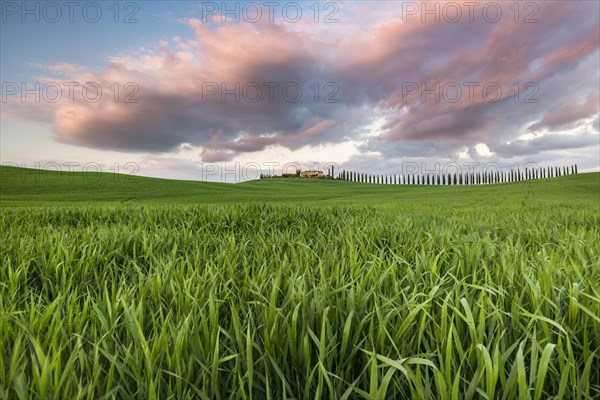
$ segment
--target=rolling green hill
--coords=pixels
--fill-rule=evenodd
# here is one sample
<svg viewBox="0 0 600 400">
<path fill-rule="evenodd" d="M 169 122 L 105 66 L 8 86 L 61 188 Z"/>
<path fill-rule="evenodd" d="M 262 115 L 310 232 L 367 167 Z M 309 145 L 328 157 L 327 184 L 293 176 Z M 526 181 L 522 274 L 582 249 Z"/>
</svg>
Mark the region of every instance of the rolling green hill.
<svg viewBox="0 0 600 400">
<path fill-rule="evenodd" d="M 502 184 L 474 186 L 423 186 L 401 185 L 376 185 L 327 180 L 297 179 L 270 179 L 234 184 L 171 180 L 104 173 L 59 172 L 9 167 L 0 167 L 0 204 L 4 206 L 85 203 L 99 204 L 146 203 L 210 204 L 260 202 L 304 203 L 313 202 L 344 204 L 441 203 L 459 205 L 511 203 L 522 203 L 554 201 L 563 202 L 598 202 L 600 197 L 600 173 L 589 173 L 539 180 Z"/>
</svg>

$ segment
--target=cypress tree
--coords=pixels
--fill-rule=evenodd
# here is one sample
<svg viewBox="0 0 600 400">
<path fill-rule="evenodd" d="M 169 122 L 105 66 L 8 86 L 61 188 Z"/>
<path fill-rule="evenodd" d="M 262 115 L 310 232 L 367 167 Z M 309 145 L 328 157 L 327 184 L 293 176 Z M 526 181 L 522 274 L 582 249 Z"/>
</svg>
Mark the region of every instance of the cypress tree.
<svg viewBox="0 0 600 400">
<path fill-rule="evenodd" d="M 577 164 L 575 164 L 574 167 L 574 173 L 577 174 L 578 172 Z"/>
</svg>

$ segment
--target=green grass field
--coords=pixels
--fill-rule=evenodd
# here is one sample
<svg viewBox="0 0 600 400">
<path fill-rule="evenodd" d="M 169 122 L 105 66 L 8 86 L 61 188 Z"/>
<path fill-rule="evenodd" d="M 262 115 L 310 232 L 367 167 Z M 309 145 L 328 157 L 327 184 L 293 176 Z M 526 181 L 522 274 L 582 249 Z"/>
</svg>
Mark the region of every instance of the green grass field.
<svg viewBox="0 0 600 400">
<path fill-rule="evenodd" d="M 79 173 L 57 173 L 0 167 L 0 350 L 0 398 L 115 399 L 177 398 L 230 399 L 357 399 L 584 399 L 600 397 L 600 172 L 507 184 L 461 187 L 372 185 L 335 181 L 301 180 L 263 180 L 234 185 Z"/>
</svg>

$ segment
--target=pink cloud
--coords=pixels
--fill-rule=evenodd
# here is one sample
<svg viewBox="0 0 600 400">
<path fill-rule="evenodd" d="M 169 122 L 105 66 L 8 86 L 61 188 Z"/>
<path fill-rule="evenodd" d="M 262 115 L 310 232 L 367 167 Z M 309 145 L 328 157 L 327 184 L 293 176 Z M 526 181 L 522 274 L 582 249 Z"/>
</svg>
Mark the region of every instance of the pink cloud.
<svg viewBox="0 0 600 400">
<path fill-rule="evenodd" d="M 403 22 L 398 9 L 387 7 L 388 16 L 383 22 L 371 15 L 367 22 L 355 20 L 326 29 L 308 24 L 290 25 L 264 22 L 253 24 L 206 24 L 194 18 L 184 21 L 195 36 L 187 40 L 181 38 L 158 46 L 112 57 L 101 71 L 92 71 L 64 64 L 49 67 L 51 71 L 66 76 L 63 80 L 89 80 L 101 83 L 109 95 L 112 83 L 134 82 L 139 86 L 138 104 L 126 104 L 107 95 L 96 103 L 80 101 L 56 104 L 53 114 L 57 140 L 82 146 L 130 151 L 166 152 L 185 142 L 202 147 L 201 159 L 216 161 L 230 159 L 239 153 L 259 151 L 275 144 L 297 149 L 303 145 L 336 142 L 356 134 L 376 116 L 385 115 L 387 121 L 373 142 L 385 147 L 395 142 L 448 140 L 471 145 L 489 140 L 489 129 L 502 123 L 502 116 L 511 104 L 514 82 L 545 82 L 564 73 L 599 50 L 597 18 L 590 16 L 598 5 L 566 3 L 539 4 L 539 23 L 514 23 L 509 3 L 503 4 L 505 18 L 495 24 L 479 20 L 474 23 L 421 22 L 418 17 Z M 280 97 L 271 102 L 264 94 L 257 102 L 207 94 L 207 83 L 228 88 L 266 82 L 297 83 L 305 90 L 299 102 L 284 101 Z M 429 88 L 457 83 L 464 86 L 467 81 L 480 83 L 472 97 L 465 91 L 457 101 L 421 101 L 422 87 Z M 593 116 L 592 99 L 584 104 L 543 118 L 538 125 L 553 128 L 563 121 Z M 315 83 L 334 82 L 339 89 L 339 103 L 314 102 L 311 86 Z M 548 112 L 549 105 L 526 106 L 516 104 L 509 110 L 518 121 L 531 118 L 533 106 L 537 114 Z M 503 94 L 492 103 L 480 88 L 487 83 L 498 84 Z M 417 83 L 418 90 L 407 98 L 404 87 L 406 83 Z M 359 19 L 361 6 L 367 11 L 373 6 L 365 4 L 348 6 Z M 322 39 L 315 31 L 326 33 Z"/>
</svg>

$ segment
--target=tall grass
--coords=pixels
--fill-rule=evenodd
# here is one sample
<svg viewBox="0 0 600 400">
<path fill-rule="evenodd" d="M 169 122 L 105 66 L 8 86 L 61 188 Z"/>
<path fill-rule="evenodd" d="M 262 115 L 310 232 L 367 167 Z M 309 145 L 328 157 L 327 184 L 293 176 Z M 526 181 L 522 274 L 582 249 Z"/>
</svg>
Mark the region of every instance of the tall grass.
<svg viewBox="0 0 600 400">
<path fill-rule="evenodd" d="M 600 215 L 597 208 L 564 205 L 520 207 L 508 206 L 470 208 L 420 205 L 393 207 L 274 205 L 170 206 L 5 208 L 0 215 L 0 350 L 0 398 L 80 399 L 123 398 L 282 399 L 349 398 L 478 399 L 586 399 L 600 396 Z"/>
</svg>

